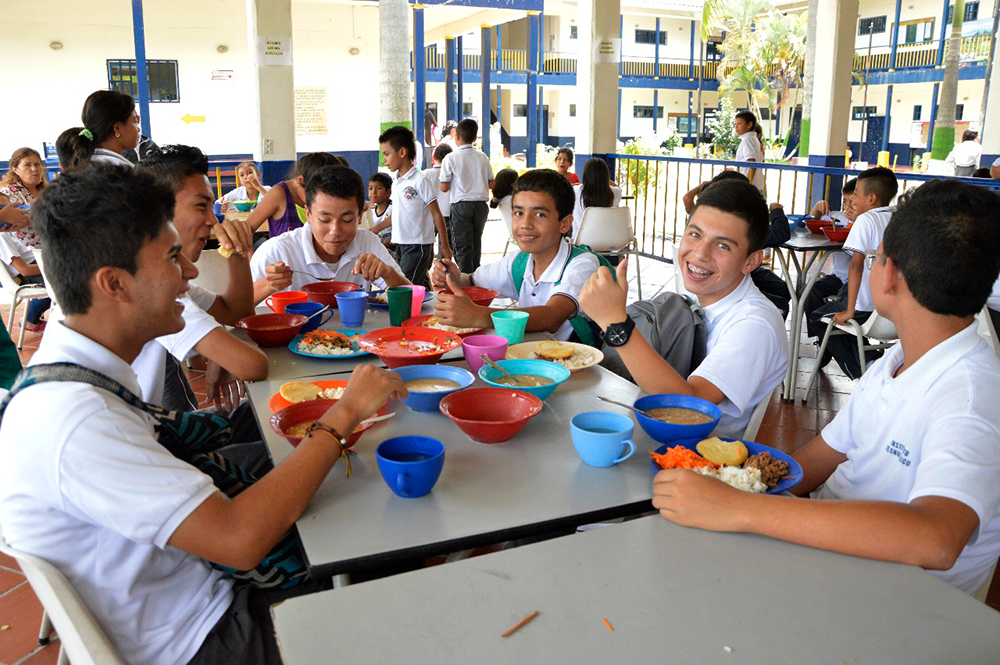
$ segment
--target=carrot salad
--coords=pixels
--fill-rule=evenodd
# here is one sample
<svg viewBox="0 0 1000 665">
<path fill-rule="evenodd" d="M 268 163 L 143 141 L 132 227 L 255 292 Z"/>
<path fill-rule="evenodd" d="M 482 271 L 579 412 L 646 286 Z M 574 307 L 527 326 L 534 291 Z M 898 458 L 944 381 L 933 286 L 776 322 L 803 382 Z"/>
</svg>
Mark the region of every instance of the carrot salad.
<svg viewBox="0 0 1000 665">
<path fill-rule="evenodd" d="M 705 467 L 713 469 L 719 468 L 717 466 L 700 455 L 689 449 L 679 445 L 668 449 L 662 454 L 650 452 L 651 458 L 663 469 L 693 469 L 701 467 Z"/>
</svg>

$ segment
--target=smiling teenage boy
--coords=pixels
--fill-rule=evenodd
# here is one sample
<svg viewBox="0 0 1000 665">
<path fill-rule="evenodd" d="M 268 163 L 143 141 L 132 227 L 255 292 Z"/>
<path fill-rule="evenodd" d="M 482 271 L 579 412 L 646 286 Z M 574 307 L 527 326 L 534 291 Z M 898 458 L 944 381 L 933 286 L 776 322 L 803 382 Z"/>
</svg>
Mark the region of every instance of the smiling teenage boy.
<svg viewBox="0 0 1000 665">
<path fill-rule="evenodd" d="M 582 286 L 600 265 L 597 256 L 589 252 L 576 251 L 564 238 L 572 230 L 572 212 L 575 202 L 573 188 L 565 177 L 550 169 L 537 169 L 525 173 L 514 184 L 512 203 L 512 231 L 520 252 L 509 254 L 498 262 L 479 267 L 473 274 L 462 273 L 452 261 L 436 261 L 431 278 L 435 288 L 448 288 L 452 294 L 438 294 L 434 309 L 441 322 L 451 326 L 493 328 L 491 313 L 499 309 L 475 305 L 459 287 L 474 285 L 494 289 L 503 297 L 517 300 L 519 310 L 528 312 L 527 332 L 552 332 L 557 340 L 568 340 L 573 334 L 571 319 L 579 313 L 577 297 Z M 513 273 L 516 265 L 524 265 L 518 289 Z"/>
<path fill-rule="evenodd" d="M 740 492 L 716 480 L 685 471 L 662 471 L 654 478 L 654 505 L 663 517 L 680 524 L 713 530 L 750 532 L 841 553 L 921 566 L 970 595 L 982 586 L 1000 554 L 1000 483 L 1000 363 L 976 329 L 975 314 L 981 309 L 1000 270 L 1000 198 L 983 188 L 954 181 L 936 180 L 905 193 L 886 231 L 880 248 L 869 255 L 871 289 L 877 311 L 895 323 L 900 341 L 861 378 L 848 404 L 818 436 L 794 455 L 804 469 L 803 481 L 791 491 L 801 496 L 812 493 L 813 500 L 798 500 Z"/>
<path fill-rule="evenodd" d="M 783 378 L 787 365 L 787 338 L 780 312 L 755 286 L 749 274 L 760 265 L 769 225 L 768 207 L 757 189 L 745 180 L 725 180 L 712 185 L 700 195 L 682 237 L 677 255 L 685 289 L 696 298 L 704 313 L 707 336 L 707 356 L 687 379 L 676 372 L 640 334 L 633 334 L 634 324 L 626 312 L 627 262 L 618 266 L 617 283 L 607 269 L 601 269 L 584 285 L 579 301 L 586 314 L 605 332 L 605 342 L 615 347 L 635 381 L 648 394 L 666 393 L 696 396 L 718 405 L 723 414 L 715 431 L 717 435 L 741 437 L 756 405 L 766 399 Z"/>
</svg>

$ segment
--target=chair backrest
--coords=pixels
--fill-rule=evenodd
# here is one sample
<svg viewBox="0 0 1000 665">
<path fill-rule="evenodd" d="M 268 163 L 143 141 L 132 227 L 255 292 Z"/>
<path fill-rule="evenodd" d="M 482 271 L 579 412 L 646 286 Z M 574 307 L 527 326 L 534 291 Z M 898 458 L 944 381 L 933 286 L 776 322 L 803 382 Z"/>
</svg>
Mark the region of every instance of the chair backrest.
<svg viewBox="0 0 1000 665">
<path fill-rule="evenodd" d="M 512 207 L 510 198 L 506 198 L 499 203 L 498 208 L 502 219 L 508 232 L 509 236 L 513 239 L 512 221 Z"/>
<path fill-rule="evenodd" d="M 60 641 L 73 665 L 124 665 L 124 661 L 117 655 L 113 646 L 101 627 L 66 579 L 55 566 L 39 558 L 14 549 L 4 539 L 0 531 L 0 551 L 16 559 L 36 595 L 48 614 L 59 635 Z"/>
<path fill-rule="evenodd" d="M 994 324 L 993 315 L 988 307 L 984 306 L 982 312 L 982 316 L 984 324 L 988 330 L 993 349 L 997 356 L 1000 357 L 1000 337 L 998 337 L 998 332 Z"/>
<path fill-rule="evenodd" d="M 19 286 L 12 275 L 10 273 L 6 266 L 0 264 L 0 285 L 2 288 L 13 296 L 18 290 Z"/>
<path fill-rule="evenodd" d="M 585 209 L 579 230 L 574 239 L 574 244 L 590 246 L 595 252 L 617 251 L 629 245 L 634 237 L 631 221 L 631 209 L 624 206 L 617 207 L 589 207 Z"/>
<path fill-rule="evenodd" d="M 741 439 L 747 441 L 754 441 L 758 433 L 768 406 L 770 402 L 771 393 L 764 397 L 753 410 L 751 417 Z M 780 386 L 779 388 L 775 390 L 780 390 Z"/>
<path fill-rule="evenodd" d="M 890 320 L 880 316 L 877 312 L 873 312 L 867 321 L 862 326 L 863 334 L 867 337 L 882 341 L 898 340 L 898 335 L 894 325 Z"/>
<path fill-rule="evenodd" d="M 53 305 L 56 304 L 54 295 L 52 289 L 47 285 L 50 283 L 44 266 L 43 252 L 41 248 L 35 248 L 33 251 L 35 262 L 40 271 Z"/>
</svg>

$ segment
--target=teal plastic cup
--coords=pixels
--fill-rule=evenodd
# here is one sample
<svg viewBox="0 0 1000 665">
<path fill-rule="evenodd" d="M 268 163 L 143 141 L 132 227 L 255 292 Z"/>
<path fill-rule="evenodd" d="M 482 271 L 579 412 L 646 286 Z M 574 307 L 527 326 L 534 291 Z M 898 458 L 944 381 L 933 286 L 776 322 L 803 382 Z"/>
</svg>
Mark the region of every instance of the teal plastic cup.
<svg viewBox="0 0 1000 665">
<path fill-rule="evenodd" d="M 518 344 L 522 342 L 526 328 L 527 322 L 529 316 L 527 312 L 512 310 L 492 312 L 491 316 L 496 333 L 508 340 L 508 345 Z"/>
<path fill-rule="evenodd" d="M 387 291 L 388 307 L 389 311 L 390 325 L 394 327 L 401 326 L 404 321 L 412 317 L 412 307 L 414 294 L 410 287 L 390 287 Z"/>
</svg>

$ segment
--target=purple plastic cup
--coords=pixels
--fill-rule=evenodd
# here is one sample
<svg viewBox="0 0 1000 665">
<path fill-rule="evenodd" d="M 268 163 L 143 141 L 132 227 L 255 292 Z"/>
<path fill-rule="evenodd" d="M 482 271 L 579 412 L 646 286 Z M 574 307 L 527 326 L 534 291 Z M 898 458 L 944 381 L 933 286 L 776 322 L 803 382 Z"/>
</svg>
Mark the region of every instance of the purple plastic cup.
<svg viewBox="0 0 1000 665">
<path fill-rule="evenodd" d="M 506 338 L 496 335 L 473 335 L 465 338 L 462 343 L 464 357 L 473 374 L 477 374 L 480 368 L 485 364 L 480 355 L 485 354 L 493 361 L 503 360 L 506 356 L 508 343 Z"/>
</svg>

